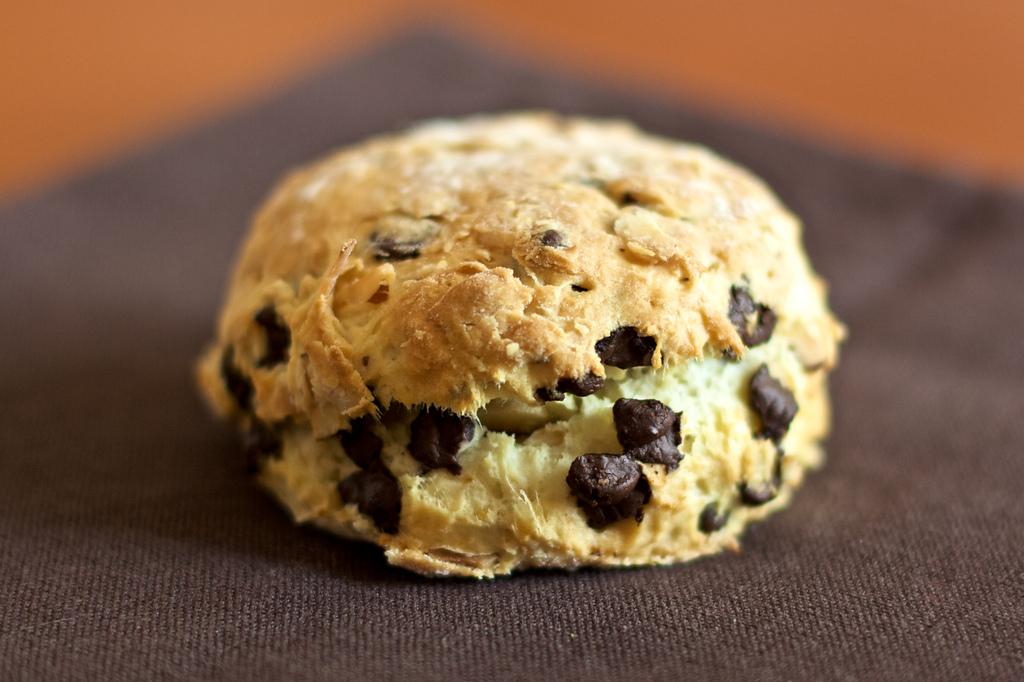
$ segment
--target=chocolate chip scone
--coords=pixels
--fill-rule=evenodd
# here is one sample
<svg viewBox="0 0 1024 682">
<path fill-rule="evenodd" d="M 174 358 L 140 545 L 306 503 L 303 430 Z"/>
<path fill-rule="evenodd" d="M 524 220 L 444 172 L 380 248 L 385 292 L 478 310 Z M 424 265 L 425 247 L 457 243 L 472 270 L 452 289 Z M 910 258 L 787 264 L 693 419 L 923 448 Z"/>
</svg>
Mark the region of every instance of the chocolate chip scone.
<svg viewBox="0 0 1024 682">
<path fill-rule="evenodd" d="M 234 273 L 214 343 L 199 362 L 200 386 L 215 410 L 241 425 L 252 471 L 298 520 L 384 547 L 389 562 L 423 574 L 489 577 L 519 568 L 665 564 L 731 548 L 745 525 L 785 505 L 807 469 L 818 465 L 830 418 L 826 382 L 844 330 L 826 307 L 824 283 L 813 273 L 800 242 L 800 224 L 757 178 L 701 148 L 645 135 L 629 125 L 530 113 L 425 123 L 402 135 L 378 138 L 335 154 L 288 177 L 259 211 Z"/>
</svg>

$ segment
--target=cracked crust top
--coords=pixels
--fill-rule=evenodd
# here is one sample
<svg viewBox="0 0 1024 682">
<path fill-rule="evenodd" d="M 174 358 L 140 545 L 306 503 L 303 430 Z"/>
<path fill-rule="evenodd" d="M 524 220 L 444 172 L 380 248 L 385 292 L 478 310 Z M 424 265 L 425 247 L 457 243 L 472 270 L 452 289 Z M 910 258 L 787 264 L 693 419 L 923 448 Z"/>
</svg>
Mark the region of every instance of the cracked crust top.
<svg viewBox="0 0 1024 682">
<path fill-rule="evenodd" d="M 707 355 L 743 356 L 746 346 L 735 322 L 737 292 L 771 313 L 775 332 L 787 337 L 806 367 L 832 367 L 843 331 L 824 304 L 824 286 L 811 270 L 800 244 L 800 224 L 758 179 L 702 148 L 645 135 L 626 123 L 561 118 L 542 112 L 425 123 L 402 135 L 382 137 L 339 152 L 288 177 L 258 213 L 233 278 L 215 343 L 202 359 L 199 378 L 210 401 L 223 414 L 238 414 L 243 397 L 261 422 L 309 421 L 316 436 L 328 435 L 394 402 L 431 405 L 467 415 L 497 398 L 535 405 L 559 392 L 587 391 L 620 356 L 627 363 L 672 366 Z"/>
</svg>

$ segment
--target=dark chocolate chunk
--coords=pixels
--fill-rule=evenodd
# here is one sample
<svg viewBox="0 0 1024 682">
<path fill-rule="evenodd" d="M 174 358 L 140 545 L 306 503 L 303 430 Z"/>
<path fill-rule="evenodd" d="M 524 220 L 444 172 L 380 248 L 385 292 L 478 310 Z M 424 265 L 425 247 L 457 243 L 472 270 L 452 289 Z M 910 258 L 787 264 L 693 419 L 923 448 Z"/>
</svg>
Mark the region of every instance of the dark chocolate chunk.
<svg viewBox="0 0 1024 682">
<path fill-rule="evenodd" d="M 607 505 L 592 505 L 578 500 L 578 505 L 584 512 L 588 519 L 588 525 L 593 528 L 599 529 L 625 518 L 632 516 L 639 523 L 643 520 L 644 516 L 643 506 L 649 501 L 651 493 L 650 485 L 645 476 L 641 478 L 636 487 L 628 496 L 618 503 Z"/>
<path fill-rule="evenodd" d="M 665 464 L 669 470 L 675 469 L 683 456 L 678 449 L 681 442 L 681 417 L 666 405 L 654 399 L 640 400 L 619 398 L 613 407 L 613 415 L 619 442 L 623 445 L 626 455 L 643 462 Z"/>
<path fill-rule="evenodd" d="M 758 304 L 758 313 L 755 327 L 745 336 L 740 336 L 748 347 L 753 347 L 769 341 L 777 321 L 776 314 L 769 307 Z"/>
<path fill-rule="evenodd" d="M 557 388 L 544 387 L 537 389 L 536 395 L 539 400 L 546 401 L 559 401 L 564 399 L 566 393 L 582 397 L 591 395 L 601 389 L 604 384 L 604 379 L 589 371 L 585 377 L 560 379 L 557 383 Z"/>
<path fill-rule="evenodd" d="M 726 523 L 728 519 L 728 512 L 718 514 L 718 507 L 716 503 L 709 503 L 702 511 L 699 517 L 698 525 L 701 532 L 708 534 L 721 529 Z"/>
<path fill-rule="evenodd" d="M 408 414 L 409 410 L 408 406 L 396 401 L 391 403 L 387 408 L 382 411 L 380 418 L 381 423 L 387 426 L 391 426 L 404 420 Z"/>
<path fill-rule="evenodd" d="M 275 365 L 286 360 L 291 341 L 289 329 L 284 323 L 272 305 L 267 305 L 259 310 L 254 317 L 255 321 L 266 331 L 266 352 L 262 359 L 258 361 L 258 366 L 263 367 Z"/>
<path fill-rule="evenodd" d="M 339 433 L 338 437 L 347 455 L 361 468 L 367 470 L 372 470 L 381 467 L 380 453 L 384 442 L 369 429 L 366 418 L 359 418 L 351 422 L 349 431 Z"/>
<path fill-rule="evenodd" d="M 770 501 L 776 497 L 779 489 L 770 482 L 764 482 L 754 485 L 743 483 L 739 484 L 739 490 L 741 499 L 744 504 L 750 506 L 760 506 Z"/>
<path fill-rule="evenodd" d="M 783 452 L 778 451 L 773 470 L 771 480 L 754 485 L 742 483 L 738 486 L 742 502 L 749 506 L 758 506 L 766 503 L 776 497 L 781 489 L 782 463 Z"/>
<path fill-rule="evenodd" d="M 637 463 L 627 456 L 606 454 L 585 454 L 572 461 L 566 480 L 573 494 L 581 501 L 594 505 L 613 504 L 626 498 L 636 486 L 642 473 L 641 469 Z"/>
<path fill-rule="evenodd" d="M 586 454 L 574 459 L 566 479 L 571 492 L 577 499 L 578 505 L 585 513 L 592 528 L 600 528 L 632 515 L 639 523 L 643 517 L 643 505 L 649 501 L 651 493 L 650 485 L 637 463 L 627 456 L 604 454 Z"/>
<path fill-rule="evenodd" d="M 626 398 L 618 398 L 613 407 L 613 414 L 619 442 L 627 449 L 639 447 L 647 444 L 669 433 L 678 422 L 678 415 L 666 405 L 655 399 L 642 400 Z"/>
<path fill-rule="evenodd" d="M 560 232 L 553 229 L 548 229 L 540 235 L 540 241 L 543 246 L 559 249 L 564 247 L 564 235 Z"/>
<path fill-rule="evenodd" d="M 588 372 L 588 374 L 580 378 L 560 379 L 557 385 L 559 391 L 582 397 L 592 395 L 604 387 L 604 379 L 592 372 Z"/>
<path fill-rule="evenodd" d="M 747 289 L 733 285 L 730 291 L 730 305 L 728 315 L 729 319 L 741 334 L 745 332 L 747 321 L 746 317 L 756 312 L 756 304 L 750 295 Z"/>
<path fill-rule="evenodd" d="M 604 364 L 624 369 L 626 368 L 650 365 L 657 343 L 654 337 L 642 336 L 636 328 L 630 327 L 619 327 L 608 336 L 598 341 L 595 345 L 595 350 Z"/>
<path fill-rule="evenodd" d="M 538 400 L 543 402 L 560 401 L 565 398 L 565 393 L 555 388 L 547 387 L 542 387 L 535 390 L 535 395 Z"/>
<path fill-rule="evenodd" d="M 749 381 L 751 408 L 759 415 L 763 426 L 757 435 L 778 443 L 788 430 L 790 424 L 799 409 L 792 393 L 769 374 L 767 366 L 763 364 Z"/>
<path fill-rule="evenodd" d="M 375 233 L 369 238 L 373 248 L 373 254 L 378 260 L 387 261 L 400 261 L 418 257 L 425 242 L 419 240 L 409 241 L 400 241 L 390 237 L 383 237 Z"/>
<path fill-rule="evenodd" d="M 585 292 L 589 291 L 589 289 L 575 284 L 571 284 L 571 290 L 575 292 Z"/>
<path fill-rule="evenodd" d="M 639 461 L 655 464 L 665 464 L 668 471 L 676 469 L 683 456 L 678 450 L 680 442 L 677 425 L 676 431 L 638 448 L 627 450 L 625 454 Z"/>
<path fill-rule="evenodd" d="M 777 318 L 774 312 L 769 307 L 755 302 L 745 288 L 735 286 L 731 287 L 731 297 L 728 317 L 739 333 L 744 344 L 749 347 L 754 347 L 769 340 L 776 324 Z"/>
<path fill-rule="evenodd" d="M 448 411 L 427 407 L 411 423 L 411 440 L 409 446 L 411 456 L 430 469 L 446 468 L 452 473 L 458 475 L 462 470 L 457 461 L 456 456 L 463 443 L 472 439 L 475 429 L 474 421 L 469 417 L 458 415 Z"/>
<path fill-rule="evenodd" d="M 381 531 L 390 534 L 398 533 L 401 505 L 401 489 L 393 475 L 383 467 L 372 471 L 356 471 L 338 484 L 338 490 L 343 502 L 356 504 L 360 512 L 369 516 Z"/>
<path fill-rule="evenodd" d="M 242 446 L 248 472 L 252 474 L 258 473 L 262 459 L 279 455 L 281 451 L 281 440 L 276 431 L 268 425 L 260 420 L 254 419 L 250 427 L 242 436 Z"/>
<path fill-rule="evenodd" d="M 221 373 L 228 391 L 234 398 L 240 409 L 245 412 L 249 412 L 252 408 L 252 401 L 254 390 L 252 382 L 234 363 L 234 347 L 229 345 L 222 356 Z"/>
</svg>

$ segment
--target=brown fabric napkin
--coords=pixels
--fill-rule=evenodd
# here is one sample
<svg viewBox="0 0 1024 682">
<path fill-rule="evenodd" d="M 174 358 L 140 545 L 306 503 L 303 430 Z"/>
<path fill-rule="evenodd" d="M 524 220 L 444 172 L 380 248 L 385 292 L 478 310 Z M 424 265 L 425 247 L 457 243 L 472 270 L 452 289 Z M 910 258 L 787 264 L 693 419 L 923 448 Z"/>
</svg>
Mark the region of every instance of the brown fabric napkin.
<svg viewBox="0 0 1024 682">
<path fill-rule="evenodd" d="M 1024 195 L 855 159 L 666 104 L 518 68 L 443 37 L 421 33 L 324 72 L 258 106 L 0 210 L 0 679 L 292 679 L 764 679 L 1023 679 L 1024 675 L 1024 296 Z M 831 281 L 833 306 L 852 331 L 833 383 L 835 427 L 826 468 L 810 477 L 790 508 L 747 532 L 741 552 L 668 568 L 569 573 L 537 571 L 487 583 L 427 580 L 386 566 L 379 551 L 296 527 L 248 481 L 233 431 L 207 416 L 192 385 L 191 364 L 211 330 L 231 261 L 253 207 L 285 168 L 337 146 L 426 116 L 546 106 L 568 113 L 627 116 L 652 131 L 706 144 L 760 172 L 806 223 L 806 242 L 815 265 Z"/>
</svg>

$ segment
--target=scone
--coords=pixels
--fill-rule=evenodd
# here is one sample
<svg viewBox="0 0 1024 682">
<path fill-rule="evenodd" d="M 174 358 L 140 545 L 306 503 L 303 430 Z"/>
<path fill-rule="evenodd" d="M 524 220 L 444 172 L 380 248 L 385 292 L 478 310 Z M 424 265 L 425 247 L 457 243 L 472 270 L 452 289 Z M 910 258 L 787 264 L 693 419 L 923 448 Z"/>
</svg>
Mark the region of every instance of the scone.
<svg viewBox="0 0 1024 682">
<path fill-rule="evenodd" d="M 702 148 L 642 134 L 630 125 L 531 113 L 428 122 L 400 135 L 372 139 L 291 174 L 260 209 L 239 258 L 213 343 L 198 363 L 200 388 L 215 410 L 240 425 L 253 473 L 299 522 L 309 522 L 345 537 L 379 544 L 391 563 L 425 574 L 489 577 L 522 568 L 668 564 L 738 546 L 737 537 L 748 523 L 784 506 L 806 471 L 822 462 L 820 442 L 830 428 L 827 380 L 844 330 L 827 308 L 824 283 L 815 275 L 802 248 L 800 224 L 757 178 Z"/>
</svg>

